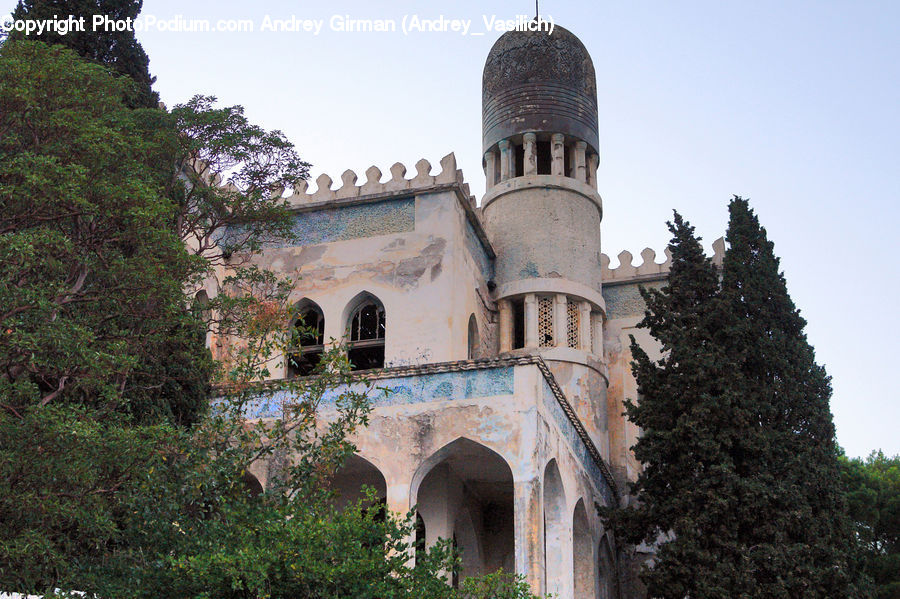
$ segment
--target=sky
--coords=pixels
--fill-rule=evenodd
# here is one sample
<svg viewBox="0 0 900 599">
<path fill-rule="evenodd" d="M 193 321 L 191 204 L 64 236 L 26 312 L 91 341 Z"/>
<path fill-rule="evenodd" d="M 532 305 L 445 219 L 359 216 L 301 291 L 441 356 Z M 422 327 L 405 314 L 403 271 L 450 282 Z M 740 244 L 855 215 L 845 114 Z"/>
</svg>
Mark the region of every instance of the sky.
<svg viewBox="0 0 900 599">
<path fill-rule="evenodd" d="M 897 231 L 900 214 L 900 1 L 761 0 L 729 3 L 718 0 L 634 0 L 571 2 L 543 0 L 540 14 L 577 34 L 593 57 L 598 85 L 601 162 L 597 180 L 604 203 L 602 246 L 616 267 L 618 253 L 628 249 L 636 258 L 648 246 L 661 258 L 669 236 L 665 224 L 675 208 L 696 227 L 708 250 L 727 226 L 727 202 L 734 193 L 748 198 L 776 246 L 792 297 L 808 321 L 807 336 L 833 379 L 832 405 L 839 442 L 850 456 L 864 456 L 874 449 L 900 455 L 900 398 L 895 372 L 900 335 Z M 198 93 L 217 96 L 221 104 L 241 104 L 252 122 L 285 132 L 312 167 L 312 181 L 323 171 L 337 181 L 347 168 L 360 175 L 373 163 L 389 176 L 390 165 L 401 161 L 412 174 L 423 156 L 439 169 L 439 159 L 453 150 L 476 198 L 485 191 L 481 160 L 481 75 L 486 54 L 501 33 L 487 28 L 486 21 L 535 14 L 532 1 L 381 2 L 193 1 L 145 0 L 142 16 L 172 25 L 205 18 L 215 30 L 220 20 L 239 19 L 251 23 L 254 31 L 162 31 L 158 24 L 138 32 L 162 99 L 170 107 Z M 402 31 L 414 18 L 470 20 L 469 32 Z M 324 20 L 320 32 L 262 31 L 267 18 Z M 349 20 L 394 20 L 398 31 L 363 33 L 338 30 Z M 15 2 L 0 0 L 0 13 L 7 14 Z"/>
</svg>

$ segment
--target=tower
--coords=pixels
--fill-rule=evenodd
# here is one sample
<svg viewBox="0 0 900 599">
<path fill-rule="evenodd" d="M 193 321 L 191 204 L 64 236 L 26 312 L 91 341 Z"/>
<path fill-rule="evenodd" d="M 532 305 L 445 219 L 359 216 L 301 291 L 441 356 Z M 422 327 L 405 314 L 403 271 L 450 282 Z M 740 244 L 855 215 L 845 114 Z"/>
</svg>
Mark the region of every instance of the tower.
<svg viewBox="0 0 900 599">
<path fill-rule="evenodd" d="M 514 31 L 503 34 L 490 51 L 483 73 L 483 160 L 487 183 L 482 205 L 485 227 L 498 255 L 495 266 L 496 296 L 501 306 L 500 352 L 505 353 L 523 349 L 540 352 L 546 358 L 578 358 L 579 363 L 602 356 L 602 317 L 605 305 L 601 294 L 600 227 L 603 205 L 595 183 L 599 154 L 596 80 L 592 60 L 582 42 L 566 29 L 556 26 L 551 34 L 545 31 Z"/>
</svg>

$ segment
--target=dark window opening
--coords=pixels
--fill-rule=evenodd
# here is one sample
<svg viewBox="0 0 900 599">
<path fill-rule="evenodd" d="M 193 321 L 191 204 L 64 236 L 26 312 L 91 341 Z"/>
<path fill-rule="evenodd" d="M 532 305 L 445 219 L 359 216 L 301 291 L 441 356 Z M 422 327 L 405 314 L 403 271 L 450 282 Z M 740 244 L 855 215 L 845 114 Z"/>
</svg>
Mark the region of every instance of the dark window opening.
<svg viewBox="0 0 900 599">
<path fill-rule="evenodd" d="M 524 299 L 517 299 L 512 301 L 513 315 L 513 349 L 517 349 L 525 347 L 525 320 Z"/>
<path fill-rule="evenodd" d="M 520 177 L 524 175 L 524 146 L 520 144 L 516 144 L 514 147 L 515 149 L 515 170 L 514 177 Z"/>
<path fill-rule="evenodd" d="M 313 308 L 309 308 L 298 316 L 294 326 L 294 335 L 293 346 L 297 349 L 288 356 L 288 368 L 291 376 L 308 376 L 315 373 L 324 352 L 324 318 L 321 312 Z"/>
<path fill-rule="evenodd" d="M 480 338 L 474 313 L 469 317 L 468 328 L 468 346 L 467 359 L 472 360 L 479 358 L 480 342 Z"/>
<path fill-rule="evenodd" d="M 459 564 L 454 565 L 451 576 L 451 585 L 453 589 L 459 589 Z M 452 536 L 452 547 L 454 555 L 458 555 L 458 546 L 456 534 L 454 533 Z"/>
<path fill-rule="evenodd" d="M 372 302 L 363 305 L 354 312 L 350 324 L 350 338 L 348 354 L 352 370 L 365 370 L 384 367 L 384 343 L 386 326 L 384 309 Z"/>
<path fill-rule="evenodd" d="M 551 143 L 547 141 L 537 141 L 537 174 L 542 175 L 548 175 L 552 174 L 552 148 Z"/>
<path fill-rule="evenodd" d="M 564 151 L 564 174 L 569 177 L 573 177 L 572 169 L 574 166 L 572 159 L 572 145 L 566 145 Z"/>
<path fill-rule="evenodd" d="M 424 521 L 420 514 L 416 513 L 415 530 L 415 545 L 414 543 L 415 552 L 417 556 L 424 553 L 426 549 L 426 530 Z"/>
</svg>

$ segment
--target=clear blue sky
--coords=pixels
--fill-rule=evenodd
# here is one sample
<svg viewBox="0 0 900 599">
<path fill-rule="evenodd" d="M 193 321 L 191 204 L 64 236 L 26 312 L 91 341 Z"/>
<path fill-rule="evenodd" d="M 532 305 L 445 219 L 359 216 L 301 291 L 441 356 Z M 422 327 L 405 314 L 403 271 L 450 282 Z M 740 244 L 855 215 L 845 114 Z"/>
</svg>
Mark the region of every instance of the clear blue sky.
<svg viewBox="0 0 900 599">
<path fill-rule="evenodd" d="M 768 0 L 749 2 L 642 0 L 563 2 L 544 0 L 540 10 L 578 35 L 592 54 L 597 73 L 602 157 L 599 182 L 605 206 L 603 247 L 612 258 L 625 248 L 636 256 L 649 245 L 661 256 L 668 237 L 664 224 L 675 207 L 697 227 L 707 246 L 724 232 L 730 194 L 748 196 L 776 245 L 792 296 L 809 322 L 809 337 L 834 380 L 833 409 L 840 442 L 851 456 L 877 449 L 900 454 L 897 341 L 900 336 L 897 238 L 900 194 L 900 36 L 900 4 L 894 0 L 855 2 Z M 471 19 L 473 32 L 484 32 L 484 15 L 507 19 L 534 12 L 533 2 L 285 2 L 184 2 L 145 0 L 144 16 L 253 20 L 254 33 L 140 33 L 162 99 L 171 106 L 197 93 L 214 94 L 224 103 L 244 105 L 251 120 L 285 132 L 314 166 L 313 178 L 324 171 L 337 181 L 347 167 L 361 175 L 373 163 L 386 172 L 398 160 L 414 172 L 413 164 L 423 156 L 435 164 L 452 150 L 477 196 L 484 190 L 480 161 L 480 90 L 483 61 L 499 33 L 463 36 L 458 33 L 342 33 L 329 30 L 332 15 L 402 21 L 404 15 Z M 260 33 L 265 16 L 325 19 L 322 33 Z"/>
</svg>

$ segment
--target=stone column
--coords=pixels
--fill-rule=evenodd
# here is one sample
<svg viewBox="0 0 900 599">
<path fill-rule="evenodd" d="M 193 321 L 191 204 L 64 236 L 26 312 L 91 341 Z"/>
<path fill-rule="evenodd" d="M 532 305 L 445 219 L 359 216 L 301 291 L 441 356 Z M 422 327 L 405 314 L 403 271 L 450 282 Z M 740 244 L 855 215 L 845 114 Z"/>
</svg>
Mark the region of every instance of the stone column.
<svg viewBox="0 0 900 599">
<path fill-rule="evenodd" d="M 582 141 L 579 141 L 574 144 L 574 161 L 572 162 L 573 176 L 579 181 L 587 183 L 586 170 L 586 142 Z"/>
<path fill-rule="evenodd" d="M 500 353 L 508 352 L 512 350 L 513 334 L 513 321 L 512 306 L 510 301 L 506 299 L 499 300 L 499 349 Z"/>
<path fill-rule="evenodd" d="M 509 139 L 504 139 L 499 142 L 500 156 L 500 182 L 505 181 L 510 178 L 511 174 L 510 167 L 511 162 L 510 157 L 511 151 Z M 512 172 L 514 175 L 514 170 Z"/>
<path fill-rule="evenodd" d="M 536 140 L 536 135 L 533 133 L 526 133 L 523 135 L 524 153 L 523 175 L 528 176 L 537 174 L 537 163 Z"/>
<path fill-rule="evenodd" d="M 579 349 L 586 352 L 591 352 L 591 308 L 590 303 L 582 300 L 579 304 Z"/>
<path fill-rule="evenodd" d="M 567 297 L 563 294 L 556 294 L 554 298 L 554 339 L 556 347 L 567 347 Z"/>
<path fill-rule="evenodd" d="M 592 152 L 588 158 L 587 174 L 588 180 L 588 184 L 595 189 L 598 189 L 597 174 L 599 166 L 599 155 Z"/>
<path fill-rule="evenodd" d="M 494 150 L 490 150 L 484 154 L 485 165 L 486 189 L 489 190 L 496 184 L 496 153 Z"/>
<path fill-rule="evenodd" d="M 514 509 L 515 519 L 514 523 L 515 569 L 516 573 L 524 576 L 534 594 L 541 595 L 545 592 L 543 588 L 544 578 L 543 574 L 544 562 L 543 548 L 544 544 L 544 532 L 540 480 L 537 475 L 529 480 L 515 481 L 514 486 Z"/>
<path fill-rule="evenodd" d="M 529 294 L 525 296 L 524 303 L 525 335 L 524 343 L 525 347 L 538 347 L 538 325 L 537 300 L 535 294 Z"/>
<path fill-rule="evenodd" d="M 604 340 L 603 335 L 603 319 L 601 313 L 594 311 L 592 321 L 592 339 L 593 353 L 602 359 L 604 354 L 603 345 Z"/>
<path fill-rule="evenodd" d="M 565 176 L 564 168 L 565 166 L 565 160 L 564 155 L 565 147 L 564 143 L 565 139 L 564 135 L 559 133 L 551 135 L 551 155 L 552 159 L 551 168 L 551 175 Z"/>
</svg>

